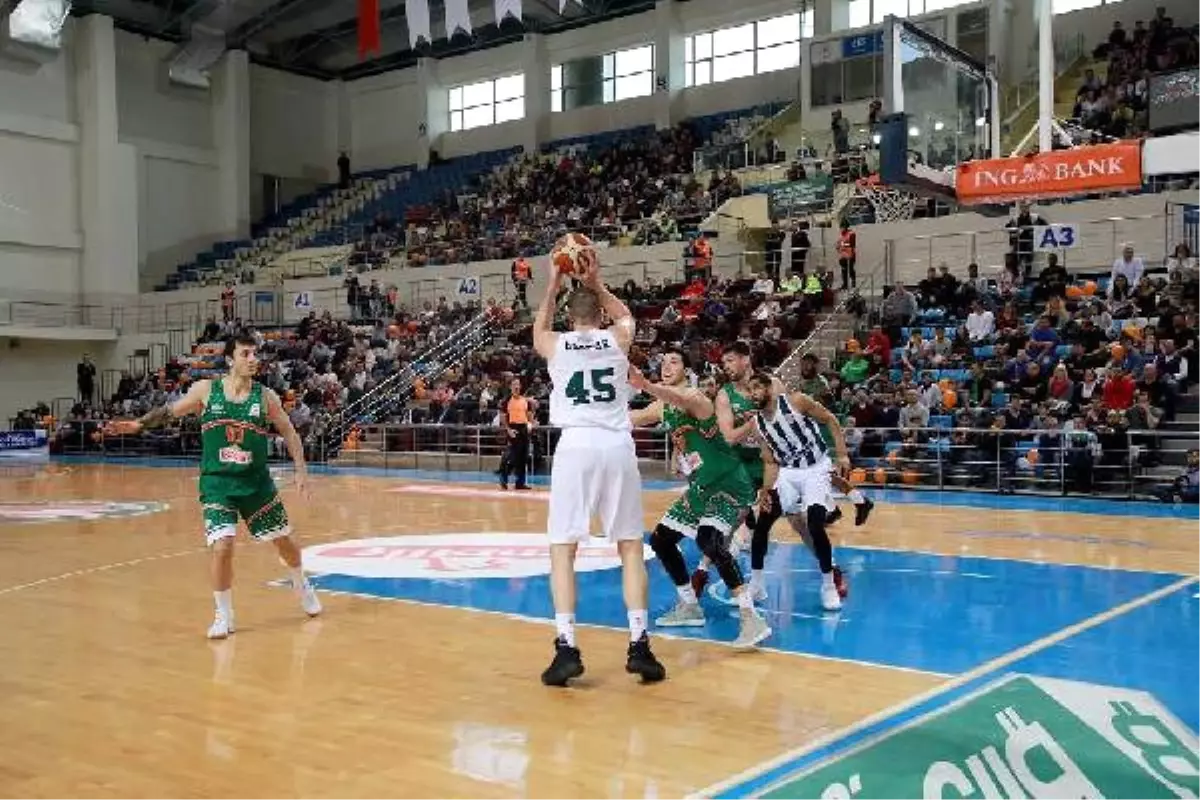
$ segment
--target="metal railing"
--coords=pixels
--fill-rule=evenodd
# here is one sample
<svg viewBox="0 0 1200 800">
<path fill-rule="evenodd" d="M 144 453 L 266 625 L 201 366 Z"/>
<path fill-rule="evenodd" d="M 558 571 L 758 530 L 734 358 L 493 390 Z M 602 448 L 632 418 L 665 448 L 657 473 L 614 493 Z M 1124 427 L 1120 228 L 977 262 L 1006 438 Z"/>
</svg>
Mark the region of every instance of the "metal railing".
<svg viewBox="0 0 1200 800">
<path fill-rule="evenodd" d="M 1051 429 L 1027 430 L 931 427 L 908 429 L 847 428 L 853 465 L 851 480 L 865 487 L 898 487 L 919 490 L 966 490 L 1043 495 L 1165 499 L 1181 491 L 1175 479 L 1185 474 L 1188 450 L 1200 447 L 1196 432 L 1099 429 L 1098 433 L 1080 434 Z M 340 449 L 333 466 L 487 472 L 496 470 L 509 442 L 502 428 L 486 425 L 403 424 L 365 426 L 356 447 Z M 201 449 L 198 429 L 170 429 L 134 437 L 94 437 L 101 422 L 69 423 L 51 439 L 55 454 L 105 456 L 117 460 L 131 457 L 197 460 Z M 638 429 L 633 433 L 644 476 L 670 476 L 669 437 L 658 429 Z M 537 426 L 531 432 L 532 472 L 547 474 L 560 430 Z M 309 436 L 308 457 L 317 464 L 326 461 L 320 437 Z M 271 446 L 272 461 L 288 462 L 282 440 L 276 437 Z"/>
<path fill-rule="evenodd" d="M 1125 242 L 1131 242 L 1148 267 L 1159 267 L 1164 254 L 1172 250 L 1175 243 L 1169 240 L 1171 218 L 1167 213 L 1067 223 L 1076 229 L 1073 247 L 1042 252 L 1036 249 L 1029 254 L 1035 261 L 1035 273 L 1049 251 L 1057 253 L 1060 264 L 1070 271 L 1107 269 L 1120 254 Z M 1012 249 L 1011 238 L 1015 230 L 1007 228 L 995 228 L 990 230 L 906 236 L 887 240 L 884 244 L 885 257 L 895 278 L 910 283 L 920 280 L 929 268 L 937 268 L 944 262 L 953 269 L 959 269 L 972 262 L 985 268 L 1002 266 Z"/>
</svg>

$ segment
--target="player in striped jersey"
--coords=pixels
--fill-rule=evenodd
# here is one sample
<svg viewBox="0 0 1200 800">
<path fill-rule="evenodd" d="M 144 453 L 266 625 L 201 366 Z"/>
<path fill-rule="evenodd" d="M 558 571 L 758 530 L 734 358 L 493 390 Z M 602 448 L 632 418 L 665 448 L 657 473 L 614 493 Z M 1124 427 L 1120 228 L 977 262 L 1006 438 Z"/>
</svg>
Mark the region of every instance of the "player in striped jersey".
<svg viewBox="0 0 1200 800">
<path fill-rule="evenodd" d="M 781 382 L 767 373 L 757 372 L 749 380 L 749 396 L 758 409 L 755 422 L 764 462 L 764 481 L 759 493 L 759 508 L 766 510 L 774 503 L 770 489 L 775 488 L 780 510 L 806 540 L 816 556 L 822 575 L 820 594 L 822 606 L 832 612 L 841 608 L 841 593 L 835 582 L 832 548 L 826 529 L 827 515 L 836 507 L 831 498 L 830 474 L 834 466 L 820 426 L 824 425 L 833 437 L 838 470 L 849 470 L 850 463 L 841 427 L 837 419 L 828 409 L 801 392 L 788 393 Z"/>
</svg>

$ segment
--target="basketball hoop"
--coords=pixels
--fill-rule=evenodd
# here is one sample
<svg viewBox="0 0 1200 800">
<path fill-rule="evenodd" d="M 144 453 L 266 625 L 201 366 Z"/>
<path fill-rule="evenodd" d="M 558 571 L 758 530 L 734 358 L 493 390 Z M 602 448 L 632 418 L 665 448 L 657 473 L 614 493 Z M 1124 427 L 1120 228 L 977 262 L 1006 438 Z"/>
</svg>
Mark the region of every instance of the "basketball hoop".
<svg viewBox="0 0 1200 800">
<path fill-rule="evenodd" d="M 917 196 L 911 193 L 886 186 L 881 183 L 878 174 L 873 174 L 868 177 L 856 180 L 854 197 L 865 199 L 874 210 L 876 223 L 887 223 L 911 219 L 916 206 Z"/>
</svg>

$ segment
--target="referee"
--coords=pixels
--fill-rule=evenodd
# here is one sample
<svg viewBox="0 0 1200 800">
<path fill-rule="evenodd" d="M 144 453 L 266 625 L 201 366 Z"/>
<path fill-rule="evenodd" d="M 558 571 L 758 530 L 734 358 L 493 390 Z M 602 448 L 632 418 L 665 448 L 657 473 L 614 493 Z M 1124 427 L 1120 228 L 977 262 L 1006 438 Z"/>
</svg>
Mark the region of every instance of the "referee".
<svg viewBox="0 0 1200 800">
<path fill-rule="evenodd" d="M 506 431 L 507 439 L 507 448 L 502 458 L 500 470 L 500 487 L 507 490 L 509 475 L 515 476 L 515 490 L 528 490 L 526 482 L 530 436 L 530 400 L 523 395 L 520 378 L 514 378 L 510 384 L 510 395 L 502 405 L 501 412 L 502 417 L 501 422 Z"/>
</svg>

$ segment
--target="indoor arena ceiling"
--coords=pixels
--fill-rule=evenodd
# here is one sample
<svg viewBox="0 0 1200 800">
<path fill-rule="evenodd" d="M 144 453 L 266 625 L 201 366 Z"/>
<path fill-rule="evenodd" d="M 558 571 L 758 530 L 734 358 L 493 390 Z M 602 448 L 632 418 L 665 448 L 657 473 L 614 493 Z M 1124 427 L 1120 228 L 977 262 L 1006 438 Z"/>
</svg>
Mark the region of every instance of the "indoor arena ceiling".
<svg viewBox="0 0 1200 800">
<path fill-rule="evenodd" d="M 357 45 L 357 0 L 74 0 L 74 15 L 98 13 L 113 17 L 119 28 L 135 33 L 181 43 L 187 40 L 193 24 L 208 31 L 223 31 L 227 48 L 246 48 L 255 63 L 325 79 L 336 78 L 351 79 L 413 65 L 419 54 L 410 48 L 404 0 L 381 0 L 382 51 L 359 61 Z M 458 35 L 450 41 L 440 37 L 424 55 L 443 57 L 519 41 L 524 32 L 556 32 L 654 8 L 654 0 L 570 0 L 560 16 L 557 0 L 523 0 L 524 26 L 509 19 L 500 29 L 495 25 L 493 0 L 470 0 L 473 36 Z M 442 35 L 443 0 L 429 0 L 434 35 Z"/>
</svg>

